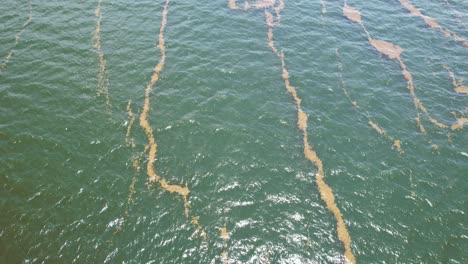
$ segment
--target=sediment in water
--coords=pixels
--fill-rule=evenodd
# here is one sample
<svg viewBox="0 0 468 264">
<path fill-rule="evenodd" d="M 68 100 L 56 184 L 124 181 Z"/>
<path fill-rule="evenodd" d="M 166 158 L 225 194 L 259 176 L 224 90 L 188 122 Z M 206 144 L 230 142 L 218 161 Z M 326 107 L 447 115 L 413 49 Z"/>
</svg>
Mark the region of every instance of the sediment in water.
<svg viewBox="0 0 468 264">
<path fill-rule="evenodd" d="M 459 115 L 458 116 L 456 112 L 452 112 L 452 113 L 456 119 L 456 122 L 451 125 L 451 130 L 460 130 L 464 128 L 464 123 L 468 123 L 468 118 L 465 117 L 464 113 L 462 113 Z"/>
<path fill-rule="evenodd" d="M 126 133 L 125 138 L 126 144 L 130 144 L 132 147 L 133 150 L 136 147 L 135 142 L 133 137 L 131 137 L 131 131 L 136 118 L 135 117 L 132 111 L 131 104 L 131 100 L 129 100 L 127 107 L 127 112 L 129 120 L 128 121 Z"/>
</svg>

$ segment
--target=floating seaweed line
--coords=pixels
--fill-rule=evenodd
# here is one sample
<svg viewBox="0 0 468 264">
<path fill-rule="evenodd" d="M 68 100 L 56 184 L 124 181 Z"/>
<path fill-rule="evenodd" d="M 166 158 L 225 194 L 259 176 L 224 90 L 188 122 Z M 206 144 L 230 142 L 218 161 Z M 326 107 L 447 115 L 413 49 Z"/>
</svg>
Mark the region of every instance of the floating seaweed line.
<svg viewBox="0 0 468 264">
<path fill-rule="evenodd" d="M 238 7 L 235 0 L 230 0 L 228 3 L 228 7 L 235 10 L 264 9 L 265 21 L 268 27 L 267 38 L 267 45 L 280 60 L 282 71 L 281 75 L 286 89 L 293 99 L 297 110 L 297 124 L 298 128 L 303 134 L 304 157 L 308 160 L 317 168 L 317 172 L 315 178 L 320 196 L 327 208 L 333 215 L 336 221 L 338 238 L 342 243 L 345 250 L 344 255 L 347 262 L 351 263 L 355 263 L 356 261 L 351 249 L 351 238 L 348 230 L 340 210 L 335 201 L 335 197 L 331 188 L 324 180 L 324 169 L 322 160 L 319 158 L 317 153 L 313 150 L 308 141 L 307 123 L 308 117 L 306 113 L 302 109 L 301 104 L 301 100 L 297 93 L 296 88 L 291 85 L 289 79 L 289 73 L 286 68 L 284 52 L 278 50 L 274 45 L 273 28 L 275 25 L 273 15 L 267 10 L 270 8 L 275 8 L 275 0 L 264 0 L 255 4 L 249 4 L 246 0 L 243 8 Z M 284 9 L 284 3 L 280 1 L 282 4 Z"/>
<path fill-rule="evenodd" d="M 139 117 L 139 122 L 147 138 L 148 143 L 143 153 L 148 153 L 148 159 L 146 165 L 146 171 L 148 176 L 149 182 L 148 186 L 152 186 L 154 184 L 158 184 L 161 189 L 170 193 L 173 193 L 182 197 L 184 206 L 184 212 L 186 217 L 189 218 L 189 209 L 188 196 L 190 192 L 186 182 L 182 180 L 180 184 L 171 184 L 164 178 L 158 175 L 155 169 L 154 163 L 157 156 L 157 144 L 153 129 L 150 124 L 149 119 L 150 102 L 152 90 L 159 79 L 165 64 L 166 58 L 166 52 L 164 35 L 167 22 L 167 17 L 169 8 L 170 0 L 166 0 L 162 13 L 161 26 L 159 31 L 158 44 L 160 51 L 161 58 L 154 68 L 150 81 L 146 86 L 143 108 Z M 206 234 L 199 222 L 199 216 L 193 216 L 191 222 L 204 240 L 206 238 Z"/>
<path fill-rule="evenodd" d="M 455 33 L 449 30 L 444 28 L 437 23 L 434 19 L 421 13 L 421 11 L 413 6 L 413 5 L 406 0 L 399 0 L 402 6 L 406 8 L 413 16 L 416 16 L 422 19 L 425 23 L 427 25 L 431 28 L 439 31 L 443 33 L 445 37 L 454 39 L 455 41 L 460 43 L 464 45 L 462 46 L 468 47 L 468 41 L 462 38 Z"/>
<path fill-rule="evenodd" d="M 14 52 L 20 41 L 20 38 L 22 34 L 26 28 L 30 23 L 32 20 L 32 4 L 31 0 L 28 2 L 29 10 L 28 19 L 24 22 L 20 29 L 15 36 L 15 41 L 12 48 L 10 49 L 0 65 L 0 73 L 6 70 L 7 65 L 13 56 Z"/>
<path fill-rule="evenodd" d="M 343 9 L 343 13 L 345 17 L 352 21 L 360 25 L 363 30 L 366 34 L 369 42 L 378 52 L 384 55 L 390 59 L 395 60 L 398 62 L 402 70 L 402 75 L 407 81 L 407 89 L 409 90 L 414 106 L 417 116 L 415 119 L 417 126 L 422 134 L 426 134 L 426 130 L 422 124 L 421 119 L 419 113 L 423 113 L 429 121 L 429 122 L 439 128 L 446 129 L 449 127 L 448 126 L 439 122 L 439 121 L 431 116 L 421 101 L 417 96 L 415 91 L 412 74 L 409 71 L 407 67 L 401 57 L 403 50 L 400 46 L 394 44 L 383 40 L 373 39 L 362 21 L 361 14 L 358 10 L 350 6 L 345 2 Z"/>
<path fill-rule="evenodd" d="M 460 78 L 457 80 L 454 73 L 447 65 L 443 65 L 443 66 L 447 71 L 452 80 L 452 84 L 454 87 L 454 91 L 457 93 L 464 94 L 468 94 L 468 86 L 464 86 L 463 84 L 464 80 L 463 78 Z"/>
<path fill-rule="evenodd" d="M 103 0 L 99 0 L 95 11 L 96 21 L 96 25 L 94 35 L 94 47 L 98 56 L 99 65 L 98 80 L 97 87 L 98 91 L 96 95 L 105 97 L 106 104 L 106 108 L 109 112 L 110 108 L 109 83 L 106 66 L 107 63 L 105 57 L 104 53 L 101 46 L 101 35 L 102 11 Z"/>
<path fill-rule="evenodd" d="M 374 121 L 372 119 L 370 116 L 369 112 L 367 112 L 368 123 L 376 132 L 382 136 L 387 140 L 393 143 L 392 148 L 392 149 L 396 149 L 400 154 L 404 154 L 404 152 L 402 148 L 401 147 L 401 141 L 389 135 Z M 351 97 L 348 92 L 346 85 L 343 79 L 343 69 L 342 64 L 340 59 L 341 57 L 339 51 L 337 47 L 336 52 L 338 60 L 339 75 L 341 87 L 345 96 L 354 108 L 357 109 L 358 113 L 363 114 L 364 114 L 363 110 L 361 108 L 358 104 L 357 101 L 351 99 Z"/>
</svg>

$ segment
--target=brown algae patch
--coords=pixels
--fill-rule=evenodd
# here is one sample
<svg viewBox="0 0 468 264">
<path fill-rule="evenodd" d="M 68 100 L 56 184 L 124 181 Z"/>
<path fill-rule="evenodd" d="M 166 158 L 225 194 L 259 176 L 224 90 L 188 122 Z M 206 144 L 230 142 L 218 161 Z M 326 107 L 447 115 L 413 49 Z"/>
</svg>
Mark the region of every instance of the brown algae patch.
<svg viewBox="0 0 468 264">
<path fill-rule="evenodd" d="M 329 185 L 328 186 L 324 180 L 324 174 L 323 165 L 316 152 L 311 147 L 308 142 L 307 125 L 308 116 L 301 108 L 301 100 L 297 93 L 296 89 L 290 83 L 289 78 L 289 74 L 287 70 L 283 52 L 279 52 L 277 48 L 274 46 L 273 35 L 273 27 L 276 25 L 273 23 L 272 14 L 266 9 L 271 7 L 275 10 L 278 21 L 279 21 L 279 13 L 284 7 L 283 1 L 279 0 L 279 5 L 275 8 L 275 0 L 264 0 L 255 4 L 249 4 L 247 1 L 243 9 L 246 10 L 254 8 L 255 9 L 259 9 L 264 8 L 265 17 L 265 21 L 268 27 L 267 36 L 268 41 L 267 45 L 280 60 L 281 62 L 282 71 L 281 76 L 284 82 L 285 87 L 287 91 L 292 97 L 296 106 L 298 119 L 297 124 L 298 128 L 302 131 L 303 135 L 304 153 L 305 157 L 317 168 L 316 179 L 316 184 L 322 199 L 329 211 L 333 214 L 336 221 L 338 238 L 343 243 L 345 250 L 345 257 L 349 263 L 355 263 L 356 261 L 351 249 L 351 238 L 341 213 L 335 202 L 335 198 L 332 190 Z M 235 10 L 239 8 L 234 0 L 230 0 L 228 3 L 228 7 Z M 227 239 L 227 230 L 225 226 L 221 230 L 221 236 Z M 223 252 L 223 263 L 227 263 L 227 255 Z"/>
<path fill-rule="evenodd" d="M 274 8 L 276 15 L 278 23 L 279 25 L 281 21 L 281 17 L 280 12 L 284 9 L 285 5 L 283 0 L 278 0 L 279 4 Z"/>
<path fill-rule="evenodd" d="M 404 153 L 403 152 L 401 148 L 401 141 L 399 140 L 394 140 L 394 145 L 393 143 L 392 148 L 396 148 L 400 153 Z"/>
<path fill-rule="evenodd" d="M 274 7 L 276 0 L 266 0 L 258 1 L 254 4 L 250 4 L 249 1 L 244 1 L 244 6 L 245 7 L 241 8 L 237 5 L 236 0 L 228 0 L 228 7 L 233 10 L 240 10 L 259 9 L 263 9 L 271 7 Z M 279 7 L 280 7 L 277 12 L 279 13 L 284 7 L 284 4 L 282 0 L 280 0 L 280 4 Z"/>
<path fill-rule="evenodd" d="M 250 8 L 259 9 L 264 8 L 273 7 L 275 3 L 275 0 L 263 0 L 251 5 L 250 4 Z"/>
<path fill-rule="evenodd" d="M 448 73 L 452 80 L 452 84 L 455 88 L 454 89 L 456 93 L 467 94 L 468 94 L 468 87 L 463 85 L 463 78 L 459 78 L 461 79 L 457 80 L 454 73 L 447 65 L 443 65 L 443 66 L 448 72 Z"/>
<path fill-rule="evenodd" d="M 455 88 L 455 92 L 460 93 L 468 94 L 468 86 L 459 86 Z"/>
<path fill-rule="evenodd" d="M 412 15 L 419 17 L 424 21 L 426 25 L 433 29 L 441 31 L 444 35 L 445 37 L 454 39 L 456 41 L 468 47 L 468 41 L 462 38 L 456 34 L 449 30 L 442 27 L 432 18 L 428 16 L 422 14 L 420 10 L 415 7 L 410 3 L 406 0 L 399 0 L 402 6 L 406 8 Z"/>
<path fill-rule="evenodd" d="M 343 8 L 343 12 L 344 16 L 350 20 L 359 24 L 362 24 L 362 16 L 360 12 L 356 9 L 346 4 L 345 4 Z"/>
<path fill-rule="evenodd" d="M 150 101 L 150 95 L 153 87 L 156 82 L 159 78 L 160 72 L 162 71 L 165 61 L 166 56 L 165 52 L 164 41 L 164 31 L 166 24 L 165 22 L 167 14 L 169 1 L 167 0 L 164 8 L 163 15 L 162 23 L 159 36 L 159 46 L 161 54 L 161 58 L 159 62 L 155 68 L 152 76 L 151 77 L 151 82 L 147 84 L 145 92 L 145 96 L 143 109 L 140 118 L 140 125 L 143 129 L 148 139 L 149 152 L 149 156 L 147 166 L 147 172 L 149 177 L 150 183 L 157 182 L 161 179 L 156 173 L 154 167 L 154 161 L 156 157 L 157 146 L 153 132 L 153 130 L 148 120 L 148 116 Z"/>
<path fill-rule="evenodd" d="M 264 11 L 266 19 L 266 24 L 268 25 L 267 40 L 267 45 L 272 49 L 274 53 L 278 55 L 279 53 L 275 46 L 274 47 L 273 34 L 273 27 L 274 25 L 273 20 L 273 16 L 269 11 L 265 9 Z"/>
<path fill-rule="evenodd" d="M 400 46 L 394 44 L 383 40 L 373 39 L 367 31 L 361 19 L 361 14 L 356 9 L 345 4 L 343 8 L 343 12 L 345 16 L 352 21 L 360 24 L 363 29 L 367 35 L 370 43 L 378 52 L 385 55 L 390 59 L 398 61 L 402 70 L 402 75 L 407 81 L 407 87 L 410 92 L 416 112 L 420 111 L 424 113 L 429 121 L 434 125 L 439 128 L 445 129 L 449 127 L 448 126 L 439 122 L 439 121 L 431 116 L 428 111 L 424 106 L 421 101 L 416 95 L 412 76 L 407 67 L 403 61 L 401 57 L 403 50 Z M 417 121 L 420 128 L 422 127 L 419 117 L 418 117 Z M 359 16 L 351 14 L 358 12 Z M 420 129 L 421 133 L 424 130 Z"/>
<path fill-rule="evenodd" d="M 131 100 L 129 100 L 127 107 L 127 112 L 129 120 L 128 122 L 125 139 L 126 143 L 131 145 L 133 149 L 136 147 L 134 139 L 131 137 L 131 133 L 132 127 L 136 119 L 132 111 L 131 104 Z"/>
<path fill-rule="evenodd" d="M 353 106 L 357 108 L 359 108 L 357 101 L 352 100 L 350 95 L 349 94 L 345 83 L 343 79 L 343 68 L 342 64 L 339 59 L 338 61 L 338 65 L 340 82 L 342 90 L 345 96 L 352 105 Z M 336 52 L 336 53 L 338 60 L 341 56 L 337 47 Z"/>
<path fill-rule="evenodd" d="M 225 225 L 221 228 L 220 229 L 220 236 L 223 240 L 223 251 L 221 256 L 223 264 L 227 264 L 228 263 L 227 248 L 227 241 L 229 238 L 229 233 L 228 233 L 226 225 Z"/>
<path fill-rule="evenodd" d="M 454 123 L 451 127 L 452 130 L 459 130 L 463 129 L 464 125 L 464 123 L 468 123 L 468 118 L 461 118 L 457 119 L 456 123 Z"/>
<path fill-rule="evenodd" d="M 451 130 L 459 130 L 463 129 L 464 125 L 464 123 L 468 123 L 468 118 L 466 118 L 462 112 L 461 117 L 458 117 L 456 113 L 455 112 L 451 113 L 455 116 L 456 120 L 456 122 L 455 123 L 451 125 Z"/>
<path fill-rule="evenodd" d="M 265 9 L 266 23 L 269 27 L 273 27 L 274 25 L 274 19 L 272 14 Z"/>
<path fill-rule="evenodd" d="M 200 219 L 200 217 L 198 216 L 193 216 L 191 220 L 191 224 L 195 226 L 196 230 L 195 236 L 199 236 L 198 235 L 204 240 L 206 239 L 206 233 L 201 225 L 199 221 Z"/>
<path fill-rule="evenodd" d="M 110 107 L 109 86 L 109 82 L 107 76 L 106 64 L 106 60 L 103 51 L 102 51 L 100 34 L 101 30 L 102 13 L 101 8 L 102 8 L 103 0 L 99 0 L 97 7 L 95 11 L 95 15 L 97 19 L 96 22 L 96 26 L 94 34 L 94 47 L 98 55 L 99 64 L 98 83 L 97 88 L 98 86 L 98 96 L 104 95 L 106 102 L 106 108 L 108 111 Z"/>
<path fill-rule="evenodd" d="M 386 139 L 392 142 L 393 143 L 392 148 L 397 150 L 400 154 L 404 154 L 404 152 L 401 147 L 401 141 L 390 136 L 376 123 L 372 120 L 371 120 L 369 116 L 369 120 L 368 122 L 371 127 L 379 134 L 381 135 Z"/>
<path fill-rule="evenodd" d="M 371 120 L 369 113 L 367 113 L 367 116 L 369 120 L 368 123 L 371 127 L 386 139 L 392 142 L 393 142 L 392 148 L 397 149 L 400 154 L 404 153 L 402 149 L 401 148 L 401 144 L 400 140 L 395 139 L 384 132 L 384 130 L 379 127 L 375 122 Z M 359 107 L 357 102 L 352 100 L 351 97 L 348 92 L 344 81 L 342 71 L 343 73 L 343 68 L 341 63 L 339 59 L 338 61 L 339 75 L 341 86 L 344 94 L 353 107 L 357 108 L 360 113 L 364 114 L 360 107 Z M 336 53 L 338 60 L 341 56 L 338 49 L 336 49 Z"/>
<path fill-rule="evenodd" d="M 236 1 L 237 0 L 229 0 L 228 3 L 228 7 L 231 9 L 236 10 L 241 9 L 237 6 Z"/>
<path fill-rule="evenodd" d="M 140 170 L 140 165 L 139 167 L 141 156 L 142 155 L 135 157 L 132 160 L 132 165 L 134 173 L 133 178 L 132 176 L 130 187 L 129 185 L 129 190 L 127 200 L 127 202 L 125 206 L 125 210 L 123 214 L 122 220 L 116 227 L 116 231 L 115 229 L 114 235 L 123 229 L 122 228 L 122 227 L 126 220 L 129 214 L 129 210 L 131 205 L 135 202 L 133 198 L 136 192 L 135 187 L 136 179 L 138 175 Z M 134 149 L 134 147 L 131 148 Z"/>
<path fill-rule="evenodd" d="M 371 39 L 370 42 L 373 47 L 378 51 L 383 54 L 387 56 L 391 59 L 400 59 L 400 56 L 403 50 L 400 46 L 392 44 L 392 43 L 381 40 Z M 410 72 L 405 71 L 408 73 Z"/>
<path fill-rule="evenodd" d="M 187 197 L 190 191 L 187 185 L 183 186 L 169 184 L 166 179 L 160 177 L 156 172 L 154 166 L 154 161 L 156 160 L 157 148 L 157 144 L 155 139 L 153 130 L 148 120 L 148 116 L 150 107 L 150 96 L 153 88 L 157 81 L 159 80 L 160 74 L 164 67 L 166 58 L 164 35 L 165 28 L 167 23 L 167 17 L 169 5 L 169 0 L 166 1 L 162 14 L 161 26 L 159 34 L 159 47 L 161 55 L 161 59 L 155 67 L 150 81 L 146 86 L 144 103 L 140 118 L 140 125 L 143 129 L 148 139 L 148 153 L 147 172 L 150 184 L 154 183 L 158 183 L 162 189 L 171 193 L 175 193 L 182 196 L 184 201 L 185 214 L 187 218 L 189 207 Z"/>
<path fill-rule="evenodd" d="M 345 3 L 343 7 L 343 15 L 348 19 L 356 23 L 358 23 L 366 34 L 369 40 L 370 42 L 371 40 L 371 38 L 369 33 L 364 25 L 364 24 L 362 21 L 362 14 L 355 8 L 351 6 L 347 5 L 347 1 L 345 1 Z"/>
<path fill-rule="evenodd" d="M 273 52 L 278 56 L 281 61 L 282 71 L 282 77 L 287 91 L 292 96 L 296 106 L 298 118 L 297 125 L 303 134 L 304 154 L 306 158 L 317 168 L 316 179 L 316 183 L 321 197 L 329 211 L 333 214 L 336 221 L 338 238 L 343 243 L 345 250 L 344 254 L 347 260 L 351 263 L 355 263 L 356 261 L 351 249 L 351 238 L 341 213 L 335 202 L 335 198 L 331 188 L 324 180 L 324 174 L 323 163 L 316 153 L 311 147 L 308 142 L 307 124 L 308 118 L 306 113 L 302 109 L 301 104 L 301 100 L 298 95 L 296 89 L 290 83 L 289 78 L 289 74 L 287 70 L 283 52 L 278 53 L 274 45 L 269 45 Z M 268 43 L 273 43 L 270 39 Z M 270 25 L 269 30 L 273 29 Z"/>
<path fill-rule="evenodd" d="M 422 124 L 421 119 L 419 113 L 418 113 L 416 118 L 415 119 L 419 130 L 422 134 L 426 134 L 426 131 L 423 125 Z"/>
<path fill-rule="evenodd" d="M 374 129 L 375 130 L 380 134 L 382 135 L 386 135 L 386 134 L 376 123 L 369 119 L 369 123 Z"/>
<path fill-rule="evenodd" d="M 21 36 L 25 29 L 30 23 L 32 20 L 32 5 L 31 0 L 28 2 L 29 10 L 28 18 L 23 24 L 21 28 L 17 34 L 15 36 L 15 41 L 12 48 L 8 51 L 7 55 L 4 57 L 3 61 L 0 65 L 0 73 L 5 70 L 6 67 L 8 63 L 12 57 L 14 53 L 15 48 L 18 46 L 20 40 L 20 36 Z"/>
</svg>

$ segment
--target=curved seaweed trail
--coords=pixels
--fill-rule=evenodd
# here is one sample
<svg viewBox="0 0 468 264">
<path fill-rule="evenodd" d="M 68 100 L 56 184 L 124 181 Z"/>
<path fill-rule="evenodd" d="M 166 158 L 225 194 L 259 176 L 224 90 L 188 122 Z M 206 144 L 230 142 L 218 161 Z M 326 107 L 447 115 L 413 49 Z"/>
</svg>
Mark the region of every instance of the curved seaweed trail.
<svg viewBox="0 0 468 264">
<path fill-rule="evenodd" d="M 95 13 L 97 19 L 96 22 L 96 26 L 94 36 L 94 47 L 98 55 L 99 65 L 98 82 L 97 86 L 98 90 L 98 96 L 104 95 L 106 102 L 106 109 L 109 110 L 110 108 L 109 85 L 109 81 L 107 75 L 106 64 L 106 60 L 103 51 L 102 51 L 100 34 L 101 30 L 102 13 L 101 8 L 102 8 L 103 0 L 99 0 L 98 4 L 96 8 Z"/>
<path fill-rule="evenodd" d="M 464 86 L 463 83 L 463 78 L 460 78 L 457 82 L 457 80 L 454 73 L 447 65 L 443 65 L 443 66 L 447 71 L 452 80 L 452 83 L 454 87 L 454 91 L 457 93 L 464 94 L 468 94 L 468 86 Z"/>
<path fill-rule="evenodd" d="M 462 38 L 455 33 L 449 30 L 444 28 L 437 23 L 434 19 L 428 16 L 422 14 L 420 10 L 416 8 L 410 3 L 406 0 L 399 0 L 402 6 L 406 8 L 412 15 L 419 17 L 424 21 L 426 25 L 433 29 L 441 31 L 445 36 L 445 37 L 454 39 L 457 42 L 461 43 L 466 47 L 468 47 L 468 41 Z"/>
<path fill-rule="evenodd" d="M 15 36 L 15 41 L 13 47 L 12 47 L 4 58 L 2 63 L 0 65 L 0 73 L 4 71 L 5 70 L 8 63 L 12 57 L 15 49 L 19 43 L 21 34 L 22 34 L 25 29 L 30 23 L 32 20 L 32 5 L 31 0 L 28 3 L 29 9 L 29 13 L 28 18 L 23 24 L 20 30 Z"/>
<path fill-rule="evenodd" d="M 149 122 L 148 118 L 150 106 L 150 96 L 154 86 L 159 79 L 161 71 L 163 70 L 166 58 L 164 32 L 167 22 L 167 17 L 170 0 L 166 0 L 162 14 L 161 28 L 160 29 L 158 42 L 161 55 L 161 59 L 155 67 L 150 81 L 146 86 L 144 103 L 142 111 L 139 118 L 140 124 L 146 134 L 148 141 L 148 150 L 147 173 L 150 185 L 157 182 L 163 190 L 180 195 L 184 201 L 185 214 L 188 218 L 189 208 L 187 197 L 190 191 L 187 185 L 183 186 L 174 184 L 174 185 L 168 183 L 166 179 L 160 177 L 156 172 L 154 166 L 154 162 L 156 158 L 157 150 L 157 144 L 155 139 L 153 130 Z"/>
<path fill-rule="evenodd" d="M 345 251 L 344 254 L 347 262 L 351 263 L 355 263 L 356 261 L 351 249 L 351 238 L 348 230 L 340 210 L 335 201 L 335 197 L 331 188 L 324 180 L 324 169 L 322 160 L 318 156 L 317 154 L 308 143 L 307 122 L 308 118 L 307 114 L 302 109 L 301 104 L 301 100 L 297 93 L 296 89 L 290 83 L 289 78 L 289 74 L 287 70 L 283 52 L 279 52 L 277 48 L 274 46 L 273 35 L 273 27 L 275 26 L 273 16 L 268 10 L 268 8 L 274 8 L 275 1 L 269 1 L 265 0 L 254 5 L 246 4 L 244 10 L 253 8 L 258 9 L 264 9 L 266 23 L 268 27 L 267 38 L 268 40 L 267 45 L 281 61 L 282 75 L 281 75 L 287 91 L 292 97 L 296 106 L 298 119 L 297 124 L 298 128 L 302 131 L 303 135 L 304 156 L 308 160 L 317 168 L 316 178 L 316 182 L 321 199 L 323 200 L 327 208 L 333 215 L 336 221 L 338 239 L 342 242 Z M 230 0 L 228 3 L 228 7 L 235 10 L 241 9 L 236 5 L 235 1 Z"/>
<path fill-rule="evenodd" d="M 296 105 L 298 118 L 297 126 L 303 132 L 304 156 L 317 168 L 316 181 L 321 198 L 325 203 L 329 211 L 334 215 L 337 225 L 337 232 L 339 240 L 343 243 L 345 250 L 344 254 L 347 260 L 351 263 L 355 263 L 356 261 L 351 249 L 351 237 L 344 221 L 340 210 L 335 202 L 335 198 L 331 188 L 324 180 L 324 172 L 323 163 L 316 153 L 308 143 L 307 123 L 308 117 L 301 107 L 301 100 L 298 96 L 295 88 L 290 83 L 288 70 L 287 72 L 283 51 L 278 55 L 280 59 L 282 67 L 282 77 L 284 81 L 286 89 L 292 96 Z"/>
<path fill-rule="evenodd" d="M 415 92 L 412 75 L 411 75 L 401 57 L 401 54 L 404 50 L 399 46 L 389 42 L 372 38 L 363 23 L 361 18 L 361 14 L 358 10 L 353 7 L 348 6 L 346 2 L 343 8 L 343 13 L 346 18 L 356 23 L 358 23 L 366 34 L 368 38 L 369 43 L 380 53 L 386 56 L 390 59 L 395 60 L 399 63 L 402 70 L 402 75 L 407 81 L 407 87 L 409 91 L 412 98 L 415 109 L 417 113 L 417 117 L 416 119 L 417 125 L 421 133 L 425 134 L 425 129 L 422 124 L 421 120 L 419 116 L 419 110 L 423 113 L 432 124 L 439 128 L 445 129 L 449 127 L 448 126 L 439 122 L 439 121 L 431 116 L 428 111 L 417 96 Z"/>
<path fill-rule="evenodd" d="M 372 120 L 369 113 L 367 112 L 368 123 L 376 132 L 382 136 L 387 140 L 393 143 L 392 148 L 392 149 L 396 149 L 400 154 L 404 154 L 404 152 L 401 147 L 401 141 L 398 139 L 396 139 L 389 135 L 381 128 L 380 128 L 378 124 Z M 343 69 L 342 64 L 340 58 L 341 57 L 338 49 L 336 49 L 336 52 L 338 60 L 339 75 L 341 86 L 342 89 L 345 96 L 351 104 L 360 114 L 364 114 L 363 110 L 361 108 L 358 104 L 357 101 L 351 99 L 351 97 L 348 92 L 346 85 L 343 79 Z"/>
<path fill-rule="evenodd" d="M 140 155 L 132 157 L 133 176 L 130 183 L 129 190 L 124 212 L 122 217 L 122 221 L 116 226 L 116 231 L 112 234 L 115 234 L 122 230 L 122 227 L 126 220 L 129 214 L 129 207 L 133 204 L 134 200 L 133 198 L 135 193 L 135 187 L 136 179 L 139 173 L 140 169 L 140 161 L 144 153 L 143 151 Z M 127 107 L 127 112 L 129 120 L 128 121 L 125 137 L 126 144 L 130 146 L 133 151 L 137 148 L 133 137 L 131 137 L 131 132 L 135 119 L 135 117 L 132 111 L 131 104 L 131 100 L 129 100 Z"/>
</svg>

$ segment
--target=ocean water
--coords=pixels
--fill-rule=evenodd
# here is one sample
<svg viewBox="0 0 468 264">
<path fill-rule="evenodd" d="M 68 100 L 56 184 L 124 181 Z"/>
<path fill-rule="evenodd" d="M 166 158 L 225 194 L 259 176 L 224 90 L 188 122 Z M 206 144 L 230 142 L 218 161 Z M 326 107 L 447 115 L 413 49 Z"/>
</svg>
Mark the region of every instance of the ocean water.
<svg viewBox="0 0 468 264">
<path fill-rule="evenodd" d="M 225 0 L 207 1 L 176 0 L 142 1 L 107 0 L 95 1 L 70 1 L 4 0 L 0 8 L 0 263 L 347 263 L 468 263 L 468 182 L 468 157 L 467 108 L 468 62 L 468 2 L 460 0 L 347 1 L 347 6 L 357 18 L 344 15 L 344 1 L 291 1 L 255 2 L 236 1 L 236 9 Z M 403 4 L 408 3 L 422 13 L 412 12 Z M 376 45 L 374 39 L 397 45 Z"/>
</svg>

